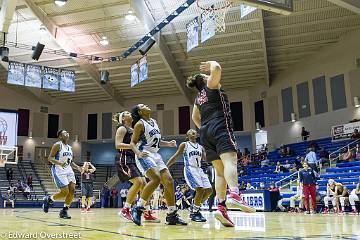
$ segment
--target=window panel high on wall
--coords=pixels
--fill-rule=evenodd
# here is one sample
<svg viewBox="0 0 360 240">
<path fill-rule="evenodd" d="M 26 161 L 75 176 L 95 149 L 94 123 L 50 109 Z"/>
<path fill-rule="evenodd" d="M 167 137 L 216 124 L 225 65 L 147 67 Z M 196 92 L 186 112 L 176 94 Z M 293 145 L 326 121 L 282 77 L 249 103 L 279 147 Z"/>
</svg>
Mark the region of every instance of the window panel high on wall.
<svg viewBox="0 0 360 240">
<path fill-rule="evenodd" d="M 332 99 L 332 104 L 333 110 L 337 110 L 339 109 L 346 108 L 347 106 L 346 100 L 346 96 L 344 80 L 344 76 L 345 75 L 341 74 L 330 78 L 331 93 Z"/>
<path fill-rule="evenodd" d="M 307 117 L 311 115 L 310 108 L 309 95 L 308 82 L 304 82 L 302 83 L 301 83 L 296 86 L 297 88 L 298 109 L 299 114 L 299 118 L 302 118 Z"/>
<path fill-rule="evenodd" d="M 88 114 L 88 123 L 87 134 L 87 138 L 88 140 L 92 140 L 97 139 L 97 114 Z"/>
<path fill-rule="evenodd" d="M 57 133 L 59 129 L 59 115 L 55 114 L 49 114 L 48 117 L 48 138 L 57 138 Z"/>
<path fill-rule="evenodd" d="M 243 109 L 242 102 L 231 102 L 230 104 L 231 112 L 233 123 L 234 132 L 235 131 L 242 131 L 244 130 L 243 125 Z"/>
<path fill-rule="evenodd" d="M 292 87 L 288 87 L 290 88 L 283 89 L 281 93 L 282 95 L 282 99 L 283 117 L 283 121 L 286 122 L 291 121 L 291 113 L 295 112 L 294 111 L 293 102 Z"/>
<path fill-rule="evenodd" d="M 178 113 L 179 129 L 179 134 L 186 134 L 186 133 L 190 128 L 190 107 L 188 106 L 183 106 L 178 108 Z"/>
<path fill-rule="evenodd" d="M 312 80 L 313 87 L 314 105 L 315 110 L 315 114 L 319 114 L 324 113 L 328 111 L 328 105 L 327 100 L 326 85 L 325 76 L 321 76 Z"/>
</svg>

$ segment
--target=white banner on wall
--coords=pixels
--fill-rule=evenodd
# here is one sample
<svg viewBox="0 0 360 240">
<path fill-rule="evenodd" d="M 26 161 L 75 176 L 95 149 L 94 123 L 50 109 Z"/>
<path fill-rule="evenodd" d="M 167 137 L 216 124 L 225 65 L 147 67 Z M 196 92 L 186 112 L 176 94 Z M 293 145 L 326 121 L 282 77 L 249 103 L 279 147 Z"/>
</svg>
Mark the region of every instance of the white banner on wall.
<svg viewBox="0 0 360 240">
<path fill-rule="evenodd" d="M 3 145 L 9 147 L 15 147 L 17 144 L 17 135 L 18 117 L 18 113 L 14 111 L 12 111 L 0 110 L 0 145 Z"/>
<path fill-rule="evenodd" d="M 350 139 L 352 134 L 354 131 L 354 129 L 358 129 L 360 132 L 360 121 L 358 122 L 350 123 L 334 126 L 332 128 L 332 140 L 339 140 Z"/>
</svg>

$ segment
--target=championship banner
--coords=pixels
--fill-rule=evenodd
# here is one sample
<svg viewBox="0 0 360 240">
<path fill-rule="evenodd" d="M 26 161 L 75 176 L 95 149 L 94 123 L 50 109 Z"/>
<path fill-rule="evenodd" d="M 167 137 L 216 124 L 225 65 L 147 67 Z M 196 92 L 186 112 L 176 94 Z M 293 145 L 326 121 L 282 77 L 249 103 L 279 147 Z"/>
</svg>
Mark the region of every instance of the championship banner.
<svg viewBox="0 0 360 240">
<path fill-rule="evenodd" d="M 41 88 L 42 78 L 42 71 L 41 66 L 27 64 L 25 70 L 25 86 L 30 87 L 32 87 Z"/>
<path fill-rule="evenodd" d="M 43 76 L 43 87 L 44 89 L 59 90 L 60 74 L 58 69 L 48 67 L 44 67 Z"/>
<path fill-rule="evenodd" d="M 21 63 L 15 62 L 10 61 L 8 67 L 7 83 L 9 84 L 20 85 L 24 85 L 25 77 L 24 79 L 25 68 L 25 64 Z"/>
<path fill-rule="evenodd" d="M 139 83 L 147 79 L 148 79 L 148 64 L 146 56 L 145 56 L 139 60 Z"/>
<path fill-rule="evenodd" d="M 241 18 L 243 18 L 253 12 L 257 10 L 257 8 L 255 7 L 245 5 L 241 4 L 243 5 L 240 5 L 240 12 Z"/>
<path fill-rule="evenodd" d="M 215 35 L 216 28 L 215 17 L 214 17 L 207 19 L 206 20 L 202 13 L 201 18 L 201 43 L 202 43 L 206 41 Z"/>
<path fill-rule="evenodd" d="M 191 50 L 199 45 L 199 37 L 198 30 L 199 26 L 198 17 L 196 17 L 186 25 L 187 33 L 187 52 L 190 52 Z"/>
<path fill-rule="evenodd" d="M 350 139 L 354 131 L 354 129 L 358 129 L 360 132 L 360 120 L 359 122 L 349 123 L 341 125 L 333 126 L 332 129 L 332 140 L 343 140 Z"/>
<path fill-rule="evenodd" d="M 9 147 L 13 147 L 17 146 L 17 135 L 18 117 L 18 113 L 15 111 L 5 110 L 1 110 L 0 108 L 0 145 L 6 146 Z"/>
<path fill-rule="evenodd" d="M 60 82 L 60 90 L 62 91 L 71 92 L 75 92 L 75 71 L 71 70 L 61 70 L 60 77 L 61 75 Z"/>
<path fill-rule="evenodd" d="M 131 66 L 131 87 L 132 87 L 136 86 L 139 82 L 139 70 L 138 63 L 136 63 Z"/>
</svg>

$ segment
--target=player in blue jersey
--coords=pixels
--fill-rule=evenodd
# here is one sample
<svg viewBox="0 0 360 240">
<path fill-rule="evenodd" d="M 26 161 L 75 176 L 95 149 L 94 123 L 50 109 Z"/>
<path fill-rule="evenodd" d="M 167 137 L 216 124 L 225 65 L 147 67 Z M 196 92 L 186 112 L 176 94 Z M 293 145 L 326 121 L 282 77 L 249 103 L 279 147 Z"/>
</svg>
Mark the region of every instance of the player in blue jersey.
<svg viewBox="0 0 360 240">
<path fill-rule="evenodd" d="M 182 220 L 177 213 L 175 202 L 174 181 L 160 154 L 158 152 L 160 146 L 167 147 L 176 147 L 176 141 L 166 141 L 162 140 L 160 130 L 155 120 L 151 118 L 151 110 L 147 105 L 139 104 L 134 106 L 132 110 L 134 129 L 131 141 L 131 145 L 133 150 L 136 155 L 136 163 L 141 172 L 151 180 L 145 185 L 136 206 L 132 210 L 132 215 L 134 223 L 140 226 L 141 224 L 141 215 L 145 209 L 144 207 L 149 200 L 151 196 L 160 183 L 164 186 L 164 195 L 168 205 L 168 213 L 166 217 L 166 223 L 170 225 L 187 225 L 187 223 Z"/>
<path fill-rule="evenodd" d="M 49 155 L 48 160 L 52 165 L 51 170 L 53 178 L 55 184 L 61 191 L 51 196 L 44 197 L 43 206 L 43 210 L 46 214 L 51 206 L 55 200 L 65 200 L 63 209 L 59 213 L 60 218 L 66 219 L 70 219 L 72 217 L 68 214 L 68 210 L 71 204 L 74 197 L 76 182 L 75 175 L 72 166 L 79 171 L 83 169 L 73 162 L 73 154 L 71 146 L 68 145 L 69 137 L 69 133 L 65 130 L 59 130 L 57 134 L 60 141 L 56 142 L 53 146 L 51 150 Z"/>
<path fill-rule="evenodd" d="M 184 142 L 180 144 L 178 149 L 175 154 L 171 157 L 167 163 L 167 168 L 173 165 L 180 155 L 183 155 L 184 167 L 184 173 L 185 179 L 189 187 L 196 192 L 192 208 L 192 212 L 190 215 L 191 220 L 197 222 L 205 222 L 206 220 L 200 212 L 200 208 L 201 204 L 205 202 L 212 193 L 212 187 L 207 175 L 203 171 L 201 168 L 201 162 L 205 157 L 205 151 L 201 145 L 197 141 L 198 133 L 193 129 L 189 129 L 187 135 L 188 141 Z"/>
</svg>

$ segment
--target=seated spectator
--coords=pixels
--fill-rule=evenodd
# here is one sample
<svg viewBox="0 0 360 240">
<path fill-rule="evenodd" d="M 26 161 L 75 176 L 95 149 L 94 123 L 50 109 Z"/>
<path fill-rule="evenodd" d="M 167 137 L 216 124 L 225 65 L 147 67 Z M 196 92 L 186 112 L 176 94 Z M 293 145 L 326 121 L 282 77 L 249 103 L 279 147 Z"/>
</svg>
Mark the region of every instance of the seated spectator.
<svg viewBox="0 0 360 240">
<path fill-rule="evenodd" d="M 295 152 L 288 146 L 286 149 L 286 156 L 291 157 L 295 155 Z"/>
<path fill-rule="evenodd" d="M 246 190 L 246 184 L 243 180 L 240 185 L 239 183 L 239 191 L 243 191 Z"/>
<path fill-rule="evenodd" d="M 345 162 L 352 162 L 353 158 L 353 154 L 350 148 L 351 147 L 346 147 L 348 148 L 344 149 L 344 153 L 342 155 L 342 161 Z"/>
<path fill-rule="evenodd" d="M 24 185 L 22 181 L 20 180 L 18 180 L 16 187 L 18 192 L 19 191 L 23 192 L 24 190 Z"/>
<path fill-rule="evenodd" d="M 9 183 L 10 184 L 13 179 L 13 172 L 12 168 L 8 168 L 6 171 L 6 176 Z"/>
<path fill-rule="evenodd" d="M 33 184 L 32 186 L 33 178 L 32 174 L 30 174 L 27 178 L 27 184 L 32 190 L 33 188 Z"/>
<path fill-rule="evenodd" d="M 315 152 L 319 150 L 320 149 L 319 146 L 315 140 L 313 141 L 311 141 L 310 145 L 309 143 L 309 148 L 310 148 Z"/>
<path fill-rule="evenodd" d="M 285 209 L 282 205 L 282 197 L 278 188 L 276 188 L 274 184 L 271 184 L 269 188 L 270 193 L 271 191 L 270 198 L 272 207 L 272 211 L 276 211 L 278 208 L 281 211 L 285 211 Z"/>
<path fill-rule="evenodd" d="M 281 157 L 285 157 L 286 155 L 286 148 L 282 145 L 281 145 L 278 152 L 280 156 Z"/>
<path fill-rule="evenodd" d="M 14 193 L 9 190 L 7 190 L 7 194 L 6 192 L 5 196 L 3 196 L 4 200 L 4 208 L 6 208 L 7 203 L 9 203 L 13 206 L 11 207 L 14 208 L 15 198 Z"/>
<path fill-rule="evenodd" d="M 308 137 L 309 139 L 310 134 L 311 133 L 304 128 L 306 127 L 302 127 L 302 129 L 301 136 L 303 141 L 307 141 Z"/>
<path fill-rule="evenodd" d="M 285 164 L 282 165 L 283 169 L 281 169 L 283 173 L 284 172 L 289 172 L 291 168 L 291 164 L 290 164 L 288 159 L 287 161 L 286 159 Z"/>
<path fill-rule="evenodd" d="M 357 182 L 356 188 L 351 191 L 349 198 L 350 204 L 352 208 L 352 214 L 357 214 L 358 212 L 356 208 L 355 202 L 358 201 L 360 201 L 360 181 L 358 184 Z"/>
<path fill-rule="evenodd" d="M 31 189 L 29 185 L 25 185 L 24 192 L 23 193 L 26 198 L 27 199 L 31 198 L 30 194 L 31 196 Z"/>
<path fill-rule="evenodd" d="M 279 161 L 278 161 L 275 169 L 275 173 L 281 173 L 281 165 Z"/>
<path fill-rule="evenodd" d="M 261 167 L 267 167 L 271 165 L 270 162 L 270 160 L 266 157 L 268 156 L 263 156 L 261 163 Z"/>
<path fill-rule="evenodd" d="M 304 161 L 304 157 L 299 156 L 295 159 L 295 163 L 294 163 L 297 170 L 301 169 L 302 168 L 302 164 Z"/>
<path fill-rule="evenodd" d="M 255 189 L 251 184 L 249 181 L 246 186 L 246 190 L 255 190 Z"/>
<path fill-rule="evenodd" d="M 323 148 L 321 148 L 320 155 L 320 163 L 322 166 L 326 165 L 330 166 L 329 156 L 329 152 L 327 151 Z"/>
<path fill-rule="evenodd" d="M 14 186 L 13 187 L 13 183 L 11 183 L 7 190 L 11 190 L 9 191 L 14 194 L 17 188 Z"/>
<path fill-rule="evenodd" d="M 298 171 L 298 170 L 295 163 L 293 164 L 292 164 L 290 169 L 288 170 L 292 173 L 293 173 L 297 171 Z"/>
<path fill-rule="evenodd" d="M 358 140 L 356 139 L 360 139 L 360 134 L 358 129 L 354 129 L 354 131 L 351 136 L 351 139 Z"/>
<path fill-rule="evenodd" d="M 259 186 L 259 190 L 265 190 L 265 183 L 264 182 L 260 182 Z"/>
<path fill-rule="evenodd" d="M 358 143 L 356 148 L 355 155 L 355 159 L 360 160 L 360 146 Z"/>
</svg>

